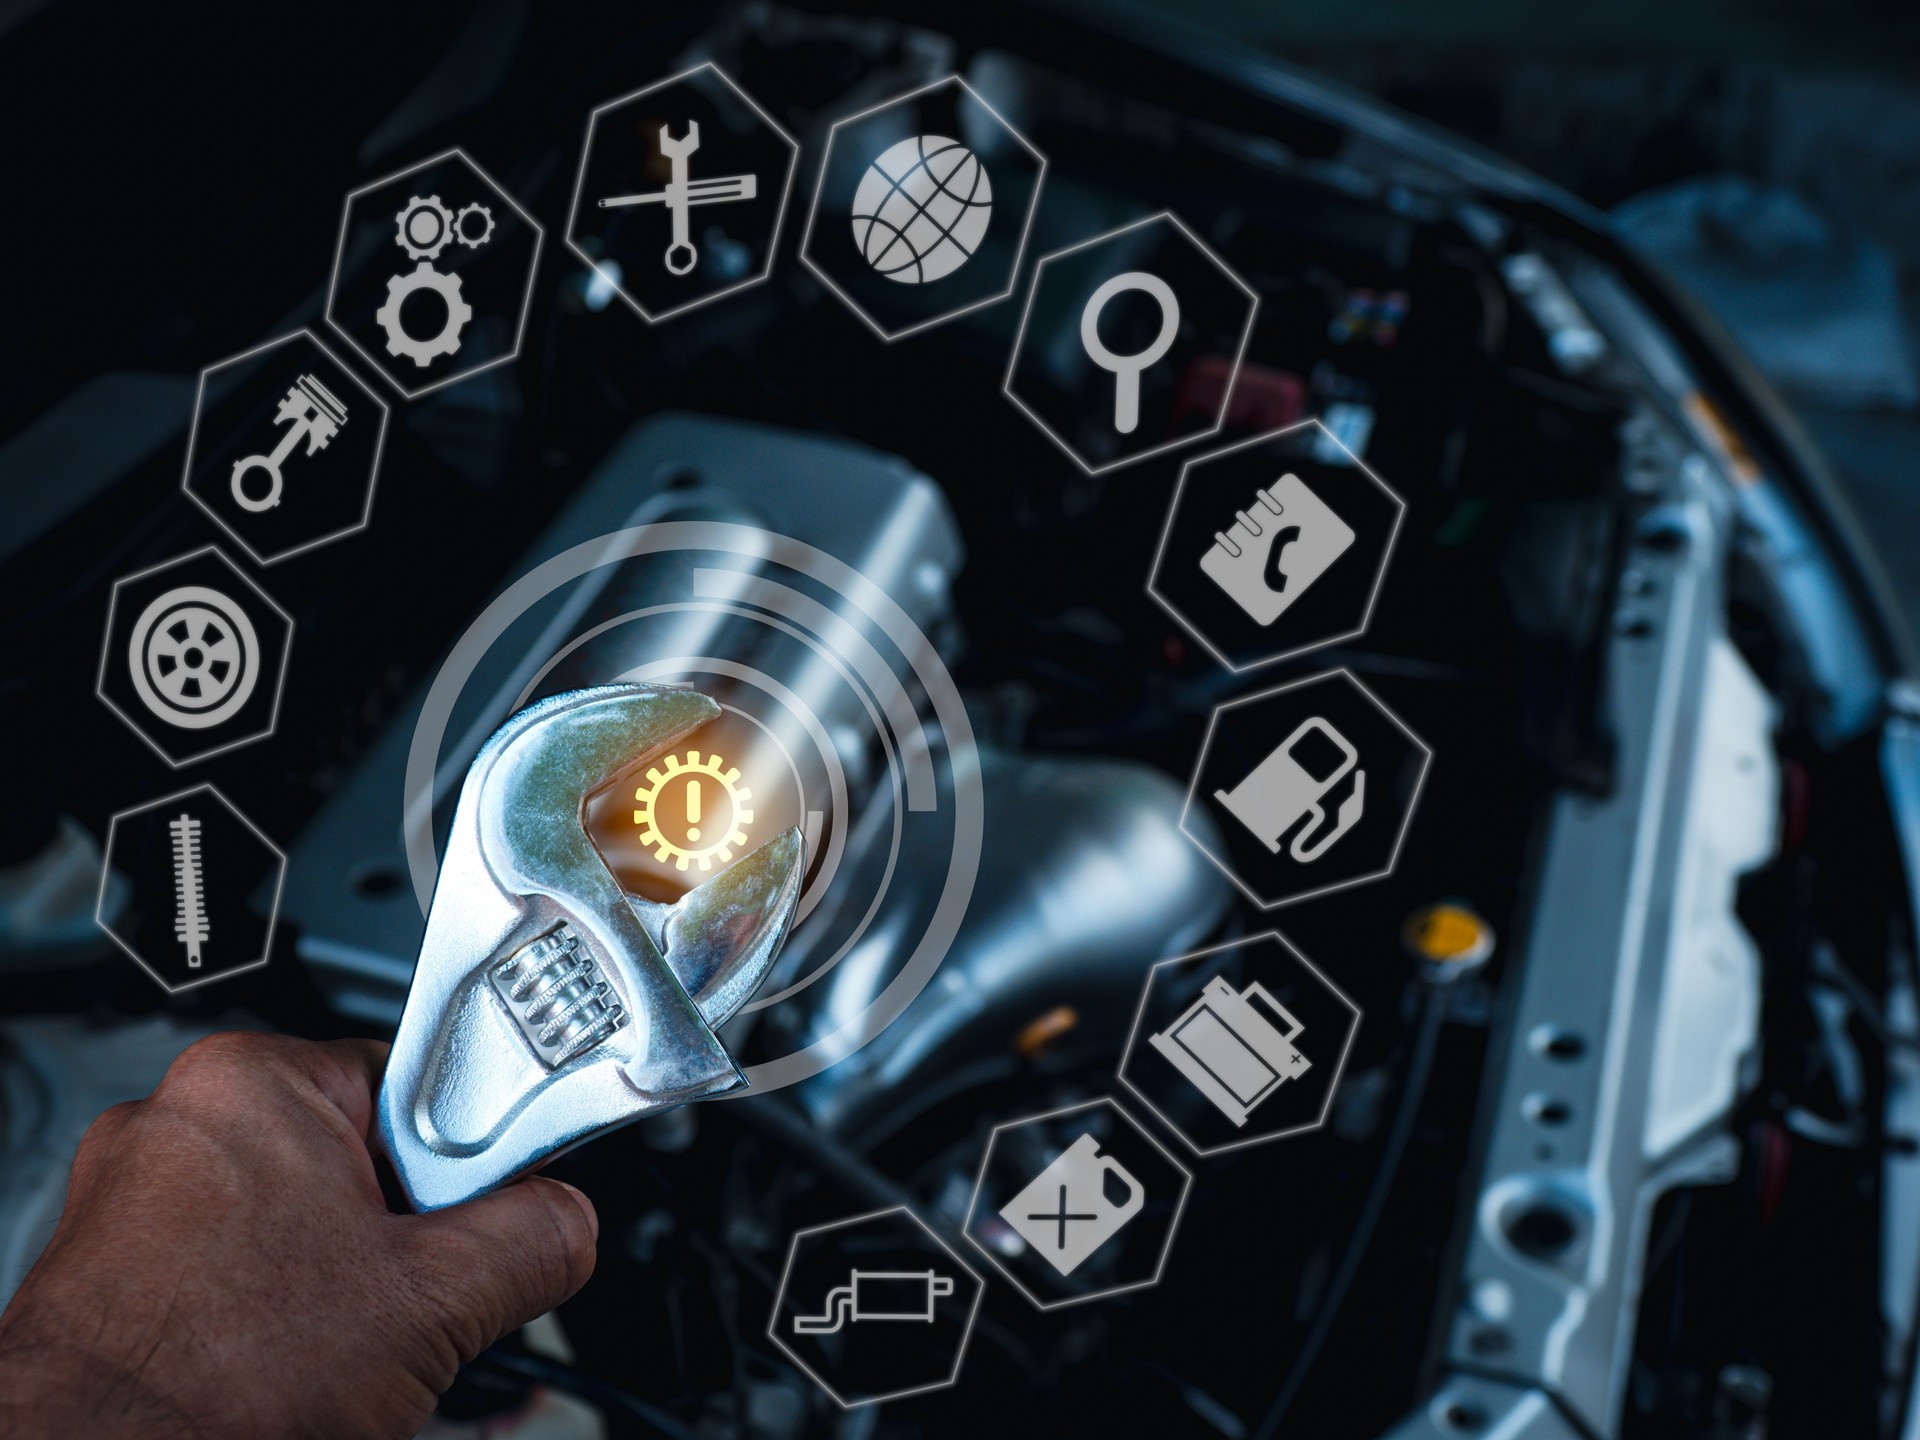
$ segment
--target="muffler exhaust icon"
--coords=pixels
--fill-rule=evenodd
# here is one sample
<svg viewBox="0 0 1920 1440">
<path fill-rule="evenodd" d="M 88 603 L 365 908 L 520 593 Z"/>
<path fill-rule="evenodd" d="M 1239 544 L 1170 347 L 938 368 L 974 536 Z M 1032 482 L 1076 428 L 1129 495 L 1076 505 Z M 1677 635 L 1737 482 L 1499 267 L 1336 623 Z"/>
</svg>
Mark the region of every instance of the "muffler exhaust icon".
<svg viewBox="0 0 1920 1440">
<path fill-rule="evenodd" d="M 954 1278 L 934 1271 L 871 1271 L 854 1269 L 846 1284 L 831 1289 L 822 1314 L 794 1316 L 791 1327 L 796 1334 L 830 1334 L 839 1332 L 847 1321 L 934 1322 L 936 1300 L 954 1293 Z"/>
<path fill-rule="evenodd" d="M 1358 764 L 1358 750 L 1326 719 L 1315 715 L 1300 724 L 1273 752 L 1231 790 L 1215 790 L 1215 798 L 1274 853 L 1281 853 L 1281 838 L 1305 817 L 1310 821 L 1296 833 L 1286 853 L 1305 864 L 1321 857 L 1360 820 L 1364 809 L 1365 771 L 1356 771 L 1352 791 L 1340 804 L 1337 816 L 1330 825 L 1321 801 Z M 1294 754 L 1315 733 L 1342 757 L 1319 775 Z"/>
</svg>

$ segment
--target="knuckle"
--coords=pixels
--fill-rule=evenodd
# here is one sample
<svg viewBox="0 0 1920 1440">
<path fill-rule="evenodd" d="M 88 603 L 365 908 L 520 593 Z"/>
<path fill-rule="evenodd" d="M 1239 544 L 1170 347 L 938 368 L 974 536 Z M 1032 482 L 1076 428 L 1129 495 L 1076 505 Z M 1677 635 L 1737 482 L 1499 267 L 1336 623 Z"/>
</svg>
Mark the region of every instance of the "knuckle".
<svg viewBox="0 0 1920 1440">
<path fill-rule="evenodd" d="M 124 1101 L 113 1105 L 102 1111 L 89 1126 L 82 1139 L 83 1146 L 90 1144 L 98 1145 L 114 1138 L 128 1126 L 140 1112 L 143 1101 Z"/>
<path fill-rule="evenodd" d="M 175 1061 L 172 1069 L 195 1070 L 226 1068 L 236 1065 L 251 1066 L 258 1064 L 270 1054 L 276 1037 L 243 1031 L 227 1031 L 206 1036 L 187 1047 Z"/>
<path fill-rule="evenodd" d="M 111 1106 L 96 1117 L 84 1133 L 76 1150 L 74 1165 L 76 1172 L 88 1169 L 97 1164 L 101 1156 L 112 1151 L 138 1115 L 143 1102 L 127 1101 Z"/>
<path fill-rule="evenodd" d="M 185 1049 L 169 1067 L 154 1095 L 164 1102 L 202 1102 L 225 1095 L 240 1081 L 257 1079 L 264 1071 L 273 1068 L 276 1057 L 275 1037 L 241 1032 L 224 1032 L 202 1038 Z"/>
</svg>

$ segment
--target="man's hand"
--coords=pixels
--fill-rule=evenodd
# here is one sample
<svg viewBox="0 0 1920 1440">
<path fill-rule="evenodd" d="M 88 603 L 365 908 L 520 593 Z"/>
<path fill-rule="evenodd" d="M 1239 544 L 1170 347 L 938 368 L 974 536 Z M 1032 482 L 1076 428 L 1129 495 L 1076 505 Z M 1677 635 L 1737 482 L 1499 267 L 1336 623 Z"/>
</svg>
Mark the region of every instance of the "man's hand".
<svg viewBox="0 0 1920 1440">
<path fill-rule="evenodd" d="M 0 1320 L 0 1437 L 74 1437 L 412 1437 L 459 1366 L 497 1338 L 571 1296 L 593 1271 L 598 1220 L 584 1195 L 555 1181 L 531 1177 L 468 1204 L 424 1216 L 392 1215 L 384 1203 L 367 1143 L 385 1045 L 364 1040 L 317 1044 L 268 1035 L 219 1034 L 184 1052 L 149 1099 L 111 1108 L 92 1125 L 77 1153 L 63 1216 L 47 1249 Z"/>
</svg>

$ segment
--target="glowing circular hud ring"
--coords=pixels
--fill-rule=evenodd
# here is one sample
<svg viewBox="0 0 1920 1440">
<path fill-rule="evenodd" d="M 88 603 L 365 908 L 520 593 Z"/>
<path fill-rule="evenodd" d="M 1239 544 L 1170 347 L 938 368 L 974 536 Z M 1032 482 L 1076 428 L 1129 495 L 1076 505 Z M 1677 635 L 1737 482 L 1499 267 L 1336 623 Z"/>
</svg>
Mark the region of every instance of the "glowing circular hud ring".
<svg viewBox="0 0 1920 1440">
<path fill-rule="evenodd" d="M 938 902 L 905 964 L 867 1008 L 798 1051 L 745 1069 L 749 1092 L 773 1090 L 809 1077 L 859 1050 L 892 1023 L 932 980 L 963 919 L 976 880 L 984 833 L 984 808 L 980 770 L 972 728 L 958 689 L 930 641 L 897 603 L 847 564 L 806 543 L 743 524 L 675 521 L 639 526 L 584 541 L 541 563 L 496 597 L 457 640 L 429 689 L 409 746 L 403 784 L 403 837 L 410 875 L 423 916 L 429 909 L 439 867 L 432 825 L 433 776 L 455 704 L 486 653 L 521 615 L 555 590 L 602 566 L 661 551 L 702 550 L 770 561 L 805 575 L 849 600 L 889 641 L 910 666 L 932 706 L 952 781 L 953 837 L 948 869 Z"/>
</svg>

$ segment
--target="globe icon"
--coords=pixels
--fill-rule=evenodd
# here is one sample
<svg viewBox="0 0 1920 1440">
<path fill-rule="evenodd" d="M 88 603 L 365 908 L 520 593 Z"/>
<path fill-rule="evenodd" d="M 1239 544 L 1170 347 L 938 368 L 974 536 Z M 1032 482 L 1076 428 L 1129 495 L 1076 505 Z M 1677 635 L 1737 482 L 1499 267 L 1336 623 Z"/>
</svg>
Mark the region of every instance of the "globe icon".
<svg viewBox="0 0 1920 1440">
<path fill-rule="evenodd" d="M 991 186 L 985 168 L 965 145 L 944 136 L 922 135 L 892 144 L 871 163 L 857 188 L 852 205 L 853 237 L 867 263 L 887 278 L 906 285 L 936 281 L 958 270 L 978 248 L 992 216 Z"/>
</svg>

